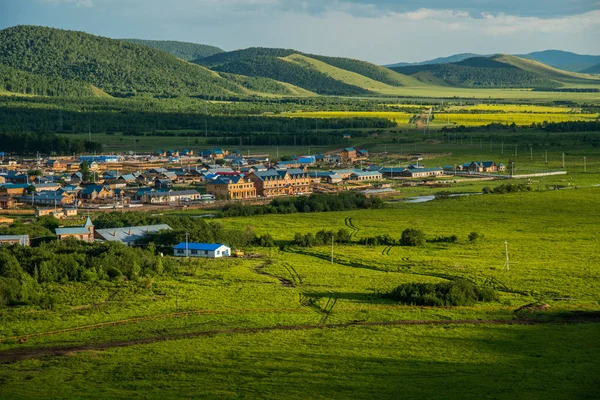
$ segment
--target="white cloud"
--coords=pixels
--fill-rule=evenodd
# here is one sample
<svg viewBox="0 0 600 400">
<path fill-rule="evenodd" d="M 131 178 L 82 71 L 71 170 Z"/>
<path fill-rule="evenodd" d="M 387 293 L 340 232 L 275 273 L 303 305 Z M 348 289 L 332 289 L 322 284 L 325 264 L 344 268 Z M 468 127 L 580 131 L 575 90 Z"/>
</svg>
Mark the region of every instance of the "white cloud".
<svg viewBox="0 0 600 400">
<path fill-rule="evenodd" d="M 57 5 L 64 4 L 72 4 L 76 6 L 76 7 L 89 8 L 93 7 L 94 5 L 92 0 L 42 0 L 43 3 L 48 3 Z"/>
</svg>

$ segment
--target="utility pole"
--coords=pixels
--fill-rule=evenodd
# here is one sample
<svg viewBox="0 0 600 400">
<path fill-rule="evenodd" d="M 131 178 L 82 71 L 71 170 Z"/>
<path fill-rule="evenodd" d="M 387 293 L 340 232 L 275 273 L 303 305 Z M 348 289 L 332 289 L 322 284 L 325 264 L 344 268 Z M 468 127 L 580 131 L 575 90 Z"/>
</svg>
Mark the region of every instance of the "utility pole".
<svg viewBox="0 0 600 400">
<path fill-rule="evenodd" d="M 514 175 L 514 162 L 515 161 L 511 162 L 511 177 L 515 176 Z"/>
<path fill-rule="evenodd" d="M 331 241 L 331 264 L 335 263 L 334 262 L 334 237 L 332 234 Z"/>
<path fill-rule="evenodd" d="M 515 154 L 514 152 L 515 159 L 517 157 L 518 153 L 518 145 L 515 145 Z"/>
<path fill-rule="evenodd" d="M 504 144 L 502 141 L 501 146 L 501 152 L 502 156 L 504 153 L 503 146 L 504 148 Z"/>
<path fill-rule="evenodd" d="M 587 171 L 586 164 L 586 158 L 584 155 L 584 173 L 588 172 Z"/>
<path fill-rule="evenodd" d="M 545 164 L 548 164 L 548 152 L 546 149 L 545 154 Z"/>
<path fill-rule="evenodd" d="M 530 146 L 530 158 L 533 162 L 533 153 L 532 146 Z"/>
<path fill-rule="evenodd" d="M 505 241 L 505 252 L 506 256 L 505 267 L 506 271 L 508 271 L 510 270 L 509 261 L 508 247 L 508 243 L 509 242 Z"/>
<path fill-rule="evenodd" d="M 186 258 L 189 258 L 189 250 L 188 252 L 189 244 L 188 246 L 189 233 L 187 232 L 185 233 L 186 237 L 186 247 L 185 245 L 186 253 Z"/>
<path fill-rule="evenodd" d="M 562 168 L 565 168 L 565 153 L 562 153 Z"/>
</svg>

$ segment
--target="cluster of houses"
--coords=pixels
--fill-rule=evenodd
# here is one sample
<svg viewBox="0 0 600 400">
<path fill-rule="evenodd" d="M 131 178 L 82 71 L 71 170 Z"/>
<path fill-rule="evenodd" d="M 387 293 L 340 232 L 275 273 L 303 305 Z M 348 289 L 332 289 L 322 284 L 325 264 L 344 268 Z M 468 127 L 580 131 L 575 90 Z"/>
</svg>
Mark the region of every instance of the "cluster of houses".
<svg viewBox="0 0 600 400">
<path fill-rule="evenodd" d="M 13 164 L 0 171 L 0 209 L 14 208 L 21 204 L 40 208 L 47 207 L 54 208 L 54 215 L 58 217 L 71 217 L 77 208 L 88 205 L 121 207 L 130 204 L 169 205 L 181 205 L 218 199 L 249 199 L 254 198 L 298 195 L 312 192 L 320 184 L 336 185 L 344 182 L 367 184 L 385 179 L 422 179 L 440 176 L 451 171 L 487 173 L 504 171 L 504 166 L 491 161 L 475 161 L 456 166 L 428 168 L 418 164 L 404 167 L 370 165 L 365 168 L 334 168 L 368 159 L 368 151 L 347 147 L 334 154 L 322 154 L 294 157 L 289 160 L 271 163 L 267 155 L 247 156 L 221 149 L 200 150 L 196 155 L 193 150 L 180 150 L 158 151 L 150 155 L 142 156 L 90 155 L 77 158 L 50 159 L 43 162 L 32 160 L 35 164 Z M 200 184 L 206 188 L 205 194 L 201 194 L 197 189 Z"/>
</svg>

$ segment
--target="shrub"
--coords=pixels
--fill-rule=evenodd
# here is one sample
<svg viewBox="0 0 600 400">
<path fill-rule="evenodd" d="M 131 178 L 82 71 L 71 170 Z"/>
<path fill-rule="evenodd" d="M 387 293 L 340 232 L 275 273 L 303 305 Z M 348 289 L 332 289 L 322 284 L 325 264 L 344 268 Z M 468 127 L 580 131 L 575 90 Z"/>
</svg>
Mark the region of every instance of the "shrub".
<svg viewBox="0 0 600 400">
<path fill-rule="evenodd" d="M 411 228 L 408 228 L 403 231 L 401 235 L 400 242 L 401 246 L 422 246 L 425 242 L 425 237 L 424 233 L 420 230 Z"/>
<path fill-rule="evenodd" d="M 428 283 L 410 283 L 401 285 L 382 296 L 391 299 L 403 304 L 426 306 L 468 306 L 473 305 L 477 302 L 489 302 L 498 300 L 497 292 L 493 288 L 483 287 L 479 287 L 470 281 L 463 279 L 452 281 L 434 284 Z"/>
<path fill-rule="evenodd" d="M 470 233 L 469 232 L 468 239 L 470 242 L 474 242 L 483 238 L 483 235 L 482 235 L 477 232 L 474 231 Z"/>
</svg>

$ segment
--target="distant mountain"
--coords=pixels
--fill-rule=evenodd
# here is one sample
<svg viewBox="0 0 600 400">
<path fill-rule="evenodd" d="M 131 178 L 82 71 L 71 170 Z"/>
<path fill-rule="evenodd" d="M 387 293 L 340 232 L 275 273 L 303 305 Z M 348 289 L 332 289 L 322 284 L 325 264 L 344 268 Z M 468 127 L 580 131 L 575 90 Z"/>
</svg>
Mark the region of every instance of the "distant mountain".
<svg viewBox="0 0 600 400">
<path fill-rule="evenodd" d="M 88 83 L 111 95 L 120 97 L 141 95 L 146 96 L 241 96 L 258 93 L 228 76 L 224 78 L 215 72 L 179 59 L 167 53 L 139 45 L 92 35 L 86 33 L 33 26 L 17 26 L 0 31 L 0 63 L 12 68 L 59 82 L 59 80 Z M 260 87 L 268 94 L 276 87 L 275 93 L 293 94 L 293 90 L 287 85 L 264 79 L 253 79 L 250 85 L 256 89 Z"/>
<path fill-rule="evenodd" d="M 313 92 L 326 95 L 361 95 L 393 89 L 394 87 L 424 85 L 416 79 L 399 74 L 386 68 L 362 61 L 352 59 L 306 54 L 290 49 L 250 48 L 217 54 L 194 62 L 216 71 L 239 74 L 254 77 L 264 77 L 292 84 Z"/>
<path fill-rule="evenodd" d="M 142 45 L 163 51 L 184 60 L 189 61 L 200 59 L 224 52 L 225 51 L 217 47 L 206 45 L 186 42 L 174 41 L 160 41 L 152 40 L 130 39 L 122 39 L 123 41 L 135 44 Z"/>
<path fill-rule="evenodd" d="M 478 54 L 470 53 L 461 53 L 446 57 L 439 57 L 434 59 L 421 62 L 411 63 L 406 63 L 402 62 L 394 64 L 389 65 L 385 66 L 389 68 L 398 67 L 421 65 L 438 64 L 453 63 L 462 61 L 466 59 L 477 57 L 486 57 Z"/>
<path fill-rule="evenodd" d="M 574 72 L 581 72 L 600 63 L 600 56 L 590 55 L 581 55 L 570 52 L 557 50 L 547 50 L 545 51 L 535 52 L 523 55 L 518 55 L 518 57 L 534 60 L 558 69 Z"/>
<path fill-rule="evenodd" d="M 544 51 L 534 52 L 527 54 L 517 55 L 517 57 L 534 60 L 558 69 L 574 72 L 585 72 L 584 70 L 600 63 L 600 56 L 590 55 L 581 55 L 569 52 L 558 50 L 548 50 Z M 493 55 L 482 55 L 470 53 L 462 53 L 446 57 L 442 57 L 415 63 L 399 63 L 388 65 L 387 68 L 421 65 L 439 64 L 454 63 L 462 61 L 466 59 L 477 57 L 490 57 Z"/>
</svg>

